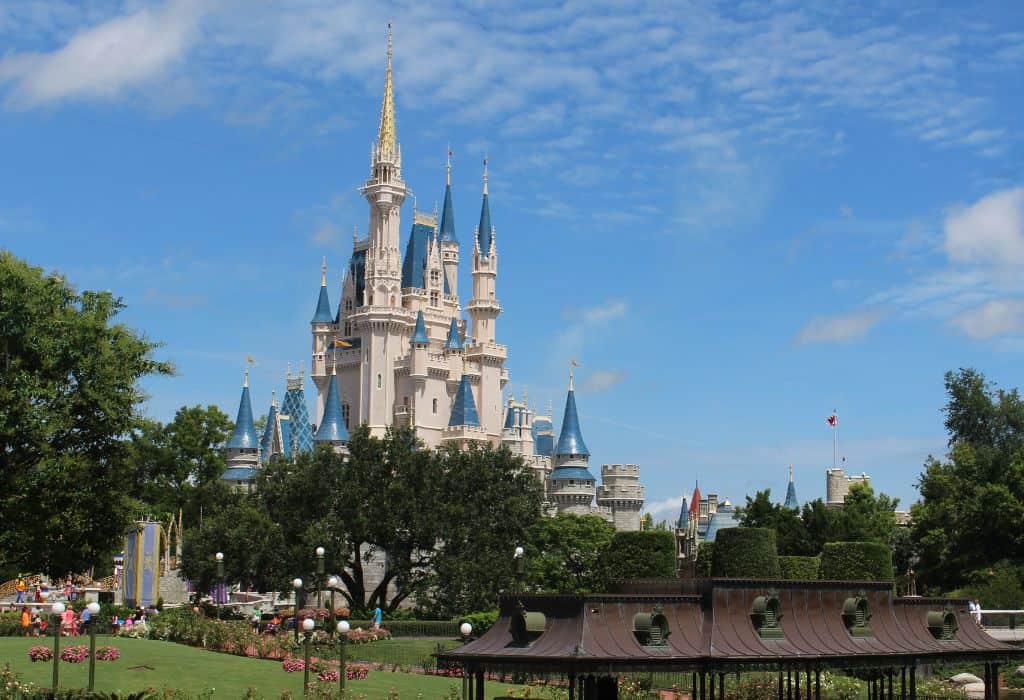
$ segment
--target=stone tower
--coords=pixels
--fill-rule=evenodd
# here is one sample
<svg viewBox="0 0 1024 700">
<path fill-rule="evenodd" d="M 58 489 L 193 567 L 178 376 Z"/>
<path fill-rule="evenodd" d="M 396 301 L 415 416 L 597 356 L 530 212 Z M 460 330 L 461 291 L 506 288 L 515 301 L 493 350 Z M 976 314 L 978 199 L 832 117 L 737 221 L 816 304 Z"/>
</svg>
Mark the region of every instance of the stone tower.
<svg viewBox="0 0 1024 700">
<path fill-rule="evenodd" d="M 635 464 L 611 464 L 601 466 L 602 483 L 597 492 L 597 502 L 598 506 L 610 509 L 614 526 L 617 531 L 640 531 L 640 513 L 644 503 L 644 487 L 639 484 L 640 467 Z"/>
<path fill-rule="evenodd" d="M 581 515 L 591 514 L 595 490 L 595 479 L 588 469 L 589 452 L 583 440 L 577 413 L 572 372 L 570 372 L 569 385 L 559 439 L 554 451 L 553 460 L 553 469 L 549 477 L 548 496 L 558 513 L 569 513 Z"/>
</svg>

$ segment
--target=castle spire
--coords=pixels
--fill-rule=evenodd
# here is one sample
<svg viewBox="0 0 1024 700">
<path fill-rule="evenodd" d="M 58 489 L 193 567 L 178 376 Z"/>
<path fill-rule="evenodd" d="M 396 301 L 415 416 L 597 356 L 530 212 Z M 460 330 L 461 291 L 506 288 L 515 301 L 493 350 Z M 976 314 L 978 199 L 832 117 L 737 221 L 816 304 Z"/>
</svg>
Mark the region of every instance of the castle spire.
<svg viewBox="0 0 1024 700">
<path fill-rule="evenodd" d="M 438 228 L 439 240 L 443 242 L 457 242 L 455 229 L 451 190 L 451 157 L 452 153 L 449 147 L 447 163 L 446 164 L 446 184 L 443 205 L 441 212 L 440 223 Z"/>
<path fill-rule="evenodd" d="M 349 441 L 350 437 L 344 421 L 337 375 L 337 366 L 335 363 L 333 373 L 331 374 L 323 416 L 321 423 L 313 437 L 314 442 L 340 443 Z"/>
<path fill-rule="evenodd" d="M 378 153 L 383 160 L 396 154 L 397 139 L 395 119 L 392 74 L 392 30 L 389 22 L 387 40 L 387 63 L 384 94 L 382 104 L 378 141 Z"/>
<path fill-rule="evenodd" d="M 248 369 L 245 370 L 244 382 L 234 429 L 232 436 L 227 444 L 228 449 L 256 449 L 258 446 L 253 417 L 248 381 Z"/>
<path fill-rule="evenodd" d="M 789 477 L 786 496 L 784 503 L 784 507 L 788 509 L 798 510 L 800 506 L 797 498 L 793 476 L 793 469 L 792 465 L 789 465 Z"/>
<path fill-rule="evenodd" d="M 493 230 L 489 208 L 487 160 L 485 156 L 484 163 L 483 186 L 483 193 L 481 213 L 477 233 L 477 242 L 481 255 L 486 256 L 490 253 L 493 234 Z"/>
<path fill-rule="evenodd" d="M 575 400 L 572 373 L 570 369 L 570 378 L 560 435 L 554 452 L 555 456 L 584 456 L 589 457 L 589 453 L 582 436 Z"/>
</svg>

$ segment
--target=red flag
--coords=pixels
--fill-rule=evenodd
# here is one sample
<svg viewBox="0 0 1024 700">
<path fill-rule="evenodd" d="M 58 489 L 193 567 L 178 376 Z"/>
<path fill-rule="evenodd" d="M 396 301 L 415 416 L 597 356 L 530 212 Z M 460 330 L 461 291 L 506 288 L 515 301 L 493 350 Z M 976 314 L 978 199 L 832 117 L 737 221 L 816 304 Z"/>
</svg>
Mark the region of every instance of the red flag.
<svg viewBox="0 0 1024 700">
<path fill-rule="evenodd" d="M 838 419 L 836 414 L 832 414 L 827 418 L 827 422 L 832 428 L 837 427 Z"/>
</svg>

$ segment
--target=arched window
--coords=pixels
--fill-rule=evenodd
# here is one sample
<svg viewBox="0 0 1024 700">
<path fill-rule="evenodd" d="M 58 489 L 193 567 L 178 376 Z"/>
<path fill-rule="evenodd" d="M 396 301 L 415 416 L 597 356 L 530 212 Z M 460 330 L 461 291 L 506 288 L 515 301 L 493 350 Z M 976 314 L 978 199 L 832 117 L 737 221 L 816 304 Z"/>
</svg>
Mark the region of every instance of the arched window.
<svg viewBox="0 0 1024 700">
<path fill-rule="evenodd" d="M 434 414 L 438 414 L 438 399 L 434 398 L 432 402 L 432 409 Z"/>
<path fill-rule="evenodd" d="M 342 402 L 342 413 L 344 422 L 347 429 L 351 429 L 350 422 L 350 405 L 346 402 Z"/>
<path fill-rule="evenodd" d="M 377 375 L 377 389 L 382 389 L 382 376 L 379 372 Z"/>
</svg>

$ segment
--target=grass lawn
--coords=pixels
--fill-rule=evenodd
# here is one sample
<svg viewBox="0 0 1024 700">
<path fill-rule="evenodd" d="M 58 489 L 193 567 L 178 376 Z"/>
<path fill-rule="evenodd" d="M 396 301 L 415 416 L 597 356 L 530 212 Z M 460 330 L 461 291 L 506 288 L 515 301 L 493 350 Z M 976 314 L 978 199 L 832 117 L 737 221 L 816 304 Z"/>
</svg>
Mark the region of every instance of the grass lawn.
<svg viewBox="0 0 1024 700">
<path fill-rule="evenodd" d="M 276 698 L 283 690 L 289 690 L 297 697 L 301 697 L 303 673 L 284 673 L 279 662 L 216 653 L 168 642 L 102 636 L 97 637 L 97 646 L 112 645 L 120 650 L 121 658 L 114 662 L 96 662 L 96 689 L 102 691 L 136 691 L 151 687 L 181 689 L 195 695 L 212 688 L 214 697 L 234 700 L 241 698 L 251 685 L 267 698 Z M 419 693 L 427 700 L 445 697 L 450 687 L 455 686 L 461 691 L 461 679 L 372 670 L 366 679 L 347 682 L 347 688 L 368 698 L 386 698 L 390 689 L 395 689 L 402 698 L 415 699 Z M 0 665 L 7 664 L 26 681 L 48 688 L 52 677 L 52 663 L 33 663 L 28 659 L 27 649 L 42 641 L 52 648 L 53 637 L 44 640 L 13 637 L 0 638 Z M 60 681 L 62 687 L 86 687 L 89 665 L 60 662 Z M 487 699 L 504 693 L 510 684 L 486 683 Z M 87 645 L 89 638 L 65 639 L 61 643 L 62 649 L 81 640 Z M 432 652 L 434 641 L 415 640 L 430 646 L 424 653 Z"/>
</svg>

